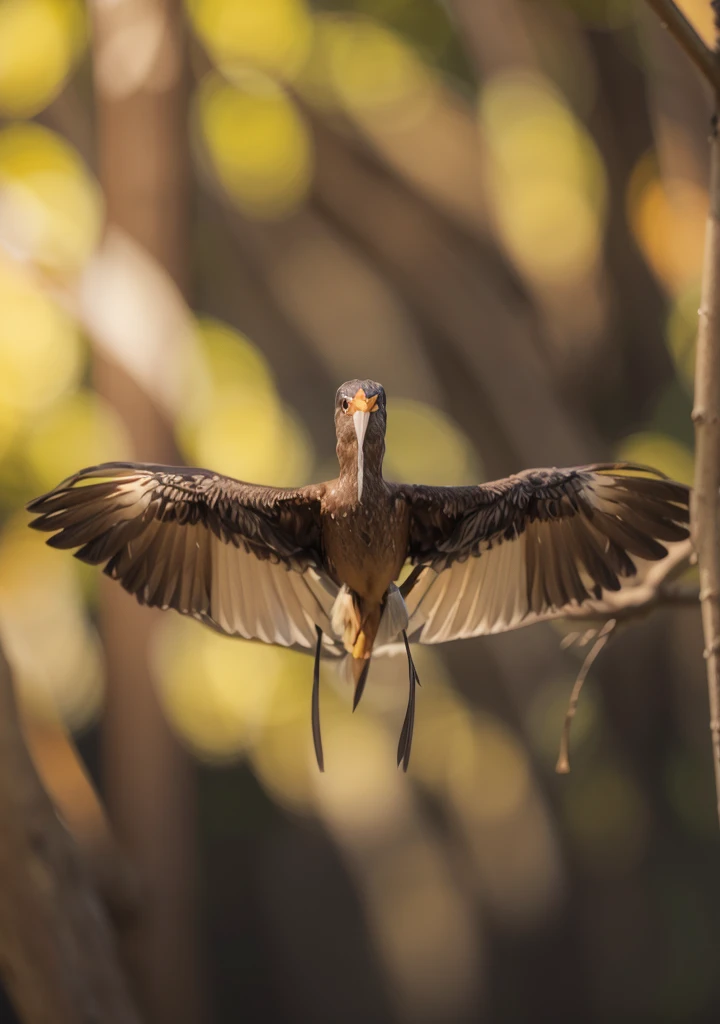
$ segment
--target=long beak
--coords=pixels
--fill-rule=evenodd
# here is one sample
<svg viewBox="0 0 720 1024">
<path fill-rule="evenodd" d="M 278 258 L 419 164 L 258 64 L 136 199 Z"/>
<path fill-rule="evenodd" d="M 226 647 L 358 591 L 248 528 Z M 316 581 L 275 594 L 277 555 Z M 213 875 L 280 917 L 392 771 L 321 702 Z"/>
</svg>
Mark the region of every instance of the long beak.
<svg viewBox="0 0 720 1024">
<path fill-rule="evenodd" d="M 370 413 L 366 411 L 355 411 L 353 414 L 353 419 L 357 440 L 358 447 L 357 478 L 358 502 L 362 500 L 364 466 L 364 450 L 363 452 L 364 439 L 368 424 Z"/>
</svg>

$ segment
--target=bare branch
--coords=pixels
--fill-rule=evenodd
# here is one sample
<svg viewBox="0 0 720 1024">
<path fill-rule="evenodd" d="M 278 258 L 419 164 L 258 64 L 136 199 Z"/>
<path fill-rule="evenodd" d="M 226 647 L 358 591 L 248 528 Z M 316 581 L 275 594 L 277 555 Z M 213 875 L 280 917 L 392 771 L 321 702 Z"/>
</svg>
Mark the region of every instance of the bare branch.
<svg viewBox="0 0 720 1024">
<path fill-rule="evenodd" d="M 700 591 L 709 695 L 710 719 L 718 811 L 720 819 L 720 141 L 717 128 L 717 114 L 720 92 L 716 93 L 716 110 L 710 140 L 710 175 L 709 210 L 706 231 L 698 336 L 693 417 L 696 443 L 695 485 L 691 507 L 691 528 L 699 565 Z M 718 3 L 713 4 L 718 28 Z"/>
<path fill-rule="evenodd" d="M 672 0 L 647 0 L 648 4 L 658 15 L 663 25 L 673 36 L 715 90 L 720 90 L 720 66 L 713 51 L 707 47 L 692 25 Z"/>
<path fill-rule="evenodd" d="M 561 774 L 569 773 L 569 743 L 571 724 L 575 715 L 581 690 L 592 665 L 619 624 L 646 617 L 654 609 L 660 606 L 697 606 L 699 602 L 699 589 L 696 584 L 679 582 L 674 578 L 685 569 L 692 558 L 692 543 L 688 540 L 671 546 L 667 558 L 650 566 L 640 582 L 615 593 L 606 593 L 602 601 L 594 602 L 577 609 L 564 610 L 561 617 L 567 621 L 600 623 L 597 627 L 571 633 L 564 638 L 562 646 L 567 647 L 573 644 L 583 645 L 595 641 L 582 664 L 572 691 L 564 722 L 556 771 Z"/>
<path fill-rule="evenodd" d="M 566 609 L 557 616 L 570 621 L 597 622 L 604 623 L 610 618 L 625 622 L 646 617 L 651 611 L 660 606 L 697 605 L 700 595 L 697 585 L 677 582 L 676 577 L 686 569 L 693 557 L 692 542 L 687 540 L 671 546 L 667 558 L 651 565 L 638 583 L 616 592 L 605 592 L 602 601 L 588 603 L 577 609 Z"/>
<path fill-rule="evenodd" d="M 570 772 L 569 755 L 569 742 L 571 725 L 575 715 L 580 694 L 583 685 L 591 667 L 610 637 L 617 623 L 616 619 L 609 619 L 598 633 L 596 640 L 583 662 L 572 690 L 564 722 L 558 759 L 555 771 L 560 774 L 566 774 Z"/>
</svg>

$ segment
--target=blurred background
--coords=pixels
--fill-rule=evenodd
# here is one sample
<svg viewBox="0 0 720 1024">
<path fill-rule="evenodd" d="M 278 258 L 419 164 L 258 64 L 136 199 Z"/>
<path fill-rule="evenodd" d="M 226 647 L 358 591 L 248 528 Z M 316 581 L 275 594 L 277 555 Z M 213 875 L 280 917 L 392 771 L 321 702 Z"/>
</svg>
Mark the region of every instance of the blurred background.
<svg viewBox="0 0 720 1024">
<path fill-rule="evenodd" d="M 137 881 L 137 897 L 115 915 L 123 958 L 148 1021 L 177 1024 L 236 1021 L 453 1024 L 472 1021 L 715 1021 L 720 1014 L 720 872 L 699 614 L 666 609 L 614 637 L 591 671 L 574 724 L 571 775 L 553 773 L 564 712 L 584 651 L 561 649 L 562 623 L 417 652 L 420 676 L 415 747 L 408 777 L 396 770 L 394 754 L 406 699 L 406 668 L 398 661 L 374 662 L 365 699 L 353 717 L 350 693 L 323 667 L 324 777 L 315 769 L 309 725 L 311 658 L 218 635 L 178 616 L 141 610 L 121 590 L 28 530 L 23 504 L 80 467 L 107 460 L 184 461 L 257 482 L 293 485 L 334 476 L 333 399 L 338 384 L 354 376 L 378 379 L 389 392 L 387 477 L 451 485 L 493 478 L 521 468 L 621 457 L 652 464 L 684 482 L 692 479 L 692 373 L 705 214 L 710 98 L 693 68 L 642 3 L 619 0 L 186 0 L 0 0 L 0 634 L 15 673 L 33 751 L 62 812 L 89 843 L 102 816 L 82 784 L 82 763 L 100 788 L 116 838 Z M 679 4 L 711 43 L 710 4 L 686 0 Z"/>
</svg>

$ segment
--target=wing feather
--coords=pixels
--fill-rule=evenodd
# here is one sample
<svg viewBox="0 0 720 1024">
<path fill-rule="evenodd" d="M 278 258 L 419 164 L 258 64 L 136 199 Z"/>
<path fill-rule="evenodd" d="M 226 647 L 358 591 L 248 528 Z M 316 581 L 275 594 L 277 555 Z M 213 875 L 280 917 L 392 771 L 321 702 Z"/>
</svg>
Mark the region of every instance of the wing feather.
<svg viewBox="0 0 720 1024">
<path fill-rule="evenodd" d="M 397 486 L 410 508 L 409 560 L 426 568 L 406 595 L 410 637 L 429 643 L 507 630 L 601 598 L 603 591 L 615 591 L 636 575 L 636 560 L 656 561 L 668 555 L 666 546 L 688 538 L 689 492 L 685 486 L 666 479 L 644 467 L 605 464 L 564 470 L 533 470 L 479 487 L 445 488 Z"/>
<path fill-rule="evenodd" d="M 330 632 L 327 612 L 338 589 L 322 569 L 319 517 L 320 487 L 291 490 L 268 488 L 244 483 L 202 470 L 138 464 L 111 463 L 81 471 L 27 506 L 36 517 L 29 525 L 52 534 L 47 542 L 58 548 L 77 548 L 76 557 L 101 566 L 142 604 L 174 609 L 195 617 L 225 633 L 289 646 L 314 647 L 317 625 Z"/>
</svg>

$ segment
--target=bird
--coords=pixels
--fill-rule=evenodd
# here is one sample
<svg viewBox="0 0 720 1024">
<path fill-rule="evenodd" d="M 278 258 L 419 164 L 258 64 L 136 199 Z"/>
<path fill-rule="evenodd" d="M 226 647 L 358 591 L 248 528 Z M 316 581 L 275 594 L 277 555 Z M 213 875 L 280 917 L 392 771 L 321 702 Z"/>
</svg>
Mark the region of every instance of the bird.
<svg viewBox="0 0 720 1024">
<path fill-rule="evenodd" d="M 318 769 L 325 770 L 320 719 L 320 657 L 344 656 L 354 688 L 353 711 L 363 694 L 372 655 L 404 647 L 408 665 L 408 702 L 397 751 L 398 764 L 408 769 L 415 721 L 415 690 L 419 680 L 410 644 L 432 644 L 510 630 L 584 606 L 621 587 L 638 572 L 637 559 L 655 561 L 668 555 L 666 545 L 688 537 L 689 489 L 654 469 L 633 463 L 598 463 L 571 468 L 528 469 L 492 482 L 457 487 L 388 482 L 383 475 L 387 415 L 386 394 L 379 382 L 357 379 L 344 383 L 336 392 L 334 417 L 339 475 L 333 480 L 296 488 L 280 488 L 242 482 L 205 469 L 114 461 L 81 470 L 27 505 L 31 527 L 51 534 L 46 543 L 99 567 L 144 605 L 176 610 L 225 634 L 315 652 L 310 717 Z"/>
</svg>

